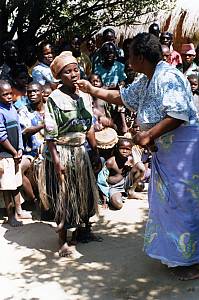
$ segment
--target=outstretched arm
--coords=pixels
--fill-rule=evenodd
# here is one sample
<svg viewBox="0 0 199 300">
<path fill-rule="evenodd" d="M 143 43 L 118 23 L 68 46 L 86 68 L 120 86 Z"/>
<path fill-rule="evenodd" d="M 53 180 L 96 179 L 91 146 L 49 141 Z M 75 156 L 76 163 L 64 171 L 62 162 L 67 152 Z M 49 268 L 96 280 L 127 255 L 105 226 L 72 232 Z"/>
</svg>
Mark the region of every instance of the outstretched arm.
<svg viewBox="0 0 199 300">
<path fill-rule="evenodd" d="M 109 90 L 92 86 L 90 82 L 86 80 L 78 80 L 77 83 L 80 90 L 86 93 L 88 93 L 92 96 L 102 99 L 111 104 L 122 105 L 123 105 L 123 103 L 121 99 L 120 92 L 119 90 Z"/>
</svg>

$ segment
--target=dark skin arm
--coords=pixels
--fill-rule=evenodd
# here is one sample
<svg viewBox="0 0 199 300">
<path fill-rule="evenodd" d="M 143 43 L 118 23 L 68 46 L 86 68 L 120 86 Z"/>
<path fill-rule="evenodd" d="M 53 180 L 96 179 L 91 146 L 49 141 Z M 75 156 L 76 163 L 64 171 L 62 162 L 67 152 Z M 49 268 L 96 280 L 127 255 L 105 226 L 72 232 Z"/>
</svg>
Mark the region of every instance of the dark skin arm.
<svg viewBox="0 0 199 300">
<path fill-rule="evenodd" d="M 7 152 L 9 152 L 13 157 L 16 164 L 17 164 L 21 161 L 22 155 L 22 151 L 21 149 L 17 151 L 11 144 L 7 138 L 6 140 L 2 141 L 1 144 Z"/>
<path fill-rule="evenodd" d="M 38 132 L 45 127 L 43 126 L 45 125 L 36 125 L 38 126 L 34 126 L 27 128 L 24 129 L 23 134 L 32 135 L 33 135 Z"/>
<path fill-rule="evenodd" d="M 123 105 L 123 102 L 122 102 L 119 90 L 109 90 L 92 86 L 90 82 L 85 80 L 78 80 L 77 83 L 79 87 L 80 90 L 93 96 L 98 98 L 102 99 L 111 104 L 122 105 Z"/>
<path fill-rule="evenodd" d="M 54 167 L 57 175 L 59 179 L 59 180 L 63 180 L 62 179 L 64 172 L 65 169 L 64 168 L 60 162 L 59 156 L 54 141 L 47 141 L 47 145 L 51 155 L 52 160 L 54 164 Z"/>
<path fill-rule="evenodd" d="M 182 120 L 173 118 L 169 116 L 165 116 L 167 117 L 161 121 L 153 127 L 147 131 L 139 132 L 133 137 L 133 142 L 141 146 L 145 146 L 149 145 L 149 146 L 154 143 L 154 139 L 155 139 L 161 136 L 166 133 L 175 129 L 185 122 Z"/>
<path fill-rule="evenodd" d="M 92 149 L 92 152 L 90 156 L 90 160 L 95 174 L 96 173 L 97 174 L 101 169 L 101 162 L 98 151 L 97 146 L 96 140 L 95 137 L 94 127 L 92 126 L 89 130 L 86 135 L 88 141 Z"/>
</svg>

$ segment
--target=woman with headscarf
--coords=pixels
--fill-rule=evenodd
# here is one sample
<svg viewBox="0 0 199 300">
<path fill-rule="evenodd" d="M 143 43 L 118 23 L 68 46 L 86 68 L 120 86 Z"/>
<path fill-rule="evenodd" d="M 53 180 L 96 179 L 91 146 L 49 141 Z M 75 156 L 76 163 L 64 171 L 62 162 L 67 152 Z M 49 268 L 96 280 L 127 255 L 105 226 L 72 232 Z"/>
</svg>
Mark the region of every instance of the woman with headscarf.
<svg viewBox="0 0 199 300">
<path fill-rule="evenodd" d="M 113 91 L 91 86 L 88 82 L 81 80 L 77 82 L 80 89 L 104 100 L 119 105 L 123 104 L 131 110 L 137 111 L 137 119 L 141 129 L 133 138 L 134 142 L 140 146 L 149 147 L 155 143 L 154 152 L 152 156 L 152 173 L 149 191 L 149 217 L 146 228 L 144 243 L 144 249 L 148 255 L 159 260 L 173 269 L 179 280 L 187 280 L 199 278 L 199 270 L 197 266 L 199 262 L 199 159 L 199 128 L 197 116 L 189 83 L 183 74 L 177 69 L 162 61 L 162 50 L 158 38 L 148 33 L 141 33 L 134 37 L 130 49 L 130 62 L 135 72 L 144 73 L 141 77 L 126 88 Z"/>
<path fill-rule="evenodd" d="M 45 198 L 47 194 L 49 200 L 55 211 L 55 220 L 58 225 L 56 230 L 59 234 L 60 247 L 59 256 L 67 256 L 72 254 L 70 247 L 67 242 L 67 229 L 76 228 L 83 224 L 87 235 L 88 240 L 93 237 L 90 231 L 89 222 L 89 218 L 95 214 L 98 196 L 95 179 L 88 153 L 85 146 L 90 149 L 91 156 L 91 161 L 96 160 L 98 155 L 94 132 L 92 125 L 92 101 L 90 95 L 78 90 L 76 82 L 80 79 L 80 73 L 76 58 L 72 56 L 71 52 L 65 51 L 55 58 L 50 67 L 55 78 L 62 80 L 63 85 L 51 93 L 47 102 L 45 114 L 45 137 L 47 145 L 47 155 L 43 167 L 40 171 L 40 178 L 44 178 L 47 183 L 43 185 L 40 181 L 40 193 Z M 44 191 L 44 185 L 46 190 Z"/>
</svg>

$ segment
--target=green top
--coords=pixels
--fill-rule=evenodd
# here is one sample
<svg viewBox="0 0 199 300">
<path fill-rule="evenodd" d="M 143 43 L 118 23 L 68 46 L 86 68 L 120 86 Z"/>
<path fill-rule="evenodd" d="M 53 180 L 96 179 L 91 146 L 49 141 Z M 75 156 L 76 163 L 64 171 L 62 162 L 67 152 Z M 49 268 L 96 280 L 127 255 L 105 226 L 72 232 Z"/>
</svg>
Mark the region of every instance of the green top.
<svg viewBox="0 0 199 300">
<path fill-rule="evenodd" d="M 61 137 L 64 137 L 65 134 L 73 132 L 79 132 L 86 133 L 90 128 L 92 124 L 92 118 L 93 114 L 92 109 L 92 101 L 91 96 L 87 94 L 79 91 L 79 98 L 76 100 L 72 99 L 70 95 L 64 93 L 58 89 L 56 89 L 50 94 L 45 110 L 45 140 L 55 140 Z"/>
</svg>

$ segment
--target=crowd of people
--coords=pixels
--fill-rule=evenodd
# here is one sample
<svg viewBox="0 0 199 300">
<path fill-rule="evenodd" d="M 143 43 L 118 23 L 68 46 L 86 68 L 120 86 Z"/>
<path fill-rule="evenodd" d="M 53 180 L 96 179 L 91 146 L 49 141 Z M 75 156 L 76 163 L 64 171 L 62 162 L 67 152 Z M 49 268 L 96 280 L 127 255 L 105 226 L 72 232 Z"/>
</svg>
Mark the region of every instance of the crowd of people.
<svg viewBox="0 0 199 300">
<path fill-rule="evenodd" d="M 7 212 L 10 226 L 22 226 L 22 218 L 31 218 L 30 212 L 23 209 L 23 200 L 30 201 L 41 219 L 56 220 L 60 247 L 59 256 L 68 256 L 72 254 L 71 246 L 78 242 L 101 241 L 91 230 L 90 218 L 97 213 L 99 205 L 117 210 L 122 208 L 126 198 L 142 198 L 141 192 L 149 180 L 149 217 L 146 228 L 144 243 L 144 249 L 149 256 L 159 259 L 173 269 L 178 278 L 184 280 L 199 278 L 199 271 L 197 267 L 199 256 L 199 219 L 198 188 L 199 168 L 198 162 L 199 130 L 198 122 L 199 110 L 199 47 L 195 48 L 192 43 L 182 44 L 180 54 L 173 47 L 172 34 L 168 32 L 160 32 L 159 25 L 152 23 L 148 33 L 141 33 L 132 38 L 127 38 L 123 43 L 123 48 L 117 47 L 115 31 L 110 28 L 104 30 L 102 45 L 97 49 L 95 37 L 86 40 L 86 54 L 83 50 L 81 38 L 76 36 L 68 43 L 62 43 L 57 51 L 49 41 L 42 41 L 37 48 L 28 46 L 21 54 L 15 42 L 9 40 L 3 44 L 3 63 L 0 69 L 0 187 Z M 73 232 L 72 237 L 67 236 L 69 230 Z"/>
</svg>

